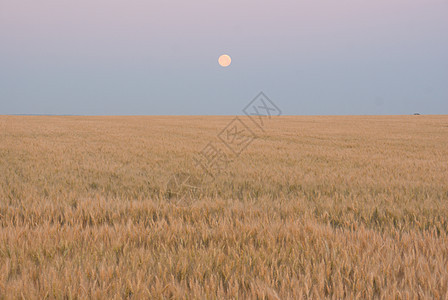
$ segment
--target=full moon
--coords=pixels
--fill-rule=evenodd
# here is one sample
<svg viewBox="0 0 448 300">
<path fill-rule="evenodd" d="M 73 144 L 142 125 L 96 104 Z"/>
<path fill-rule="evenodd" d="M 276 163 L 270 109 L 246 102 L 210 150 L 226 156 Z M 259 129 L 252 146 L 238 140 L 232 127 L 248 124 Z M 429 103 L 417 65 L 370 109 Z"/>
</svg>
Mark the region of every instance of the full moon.
<svg viewBox="0 0 448 300">
<path fill-rule="evenodd" d="M 227 67 L 228 66 L 231 64 L 231 59 L 229 55 L 223 54 L 225 55 L 221 55 L 218 60 L 219 64 L 223 67 Z"/>
</svg>

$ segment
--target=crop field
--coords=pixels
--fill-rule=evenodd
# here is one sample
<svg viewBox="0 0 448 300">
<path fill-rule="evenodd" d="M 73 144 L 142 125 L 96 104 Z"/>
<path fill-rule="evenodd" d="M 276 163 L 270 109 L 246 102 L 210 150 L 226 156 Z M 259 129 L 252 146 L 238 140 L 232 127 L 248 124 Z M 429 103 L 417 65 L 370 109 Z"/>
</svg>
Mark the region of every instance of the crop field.
<svg viewBox="0 0 448 300">
<path fill-rule="evenodd" d="M 123 298 L 138 299 L 204 299 L 227 298 L 243 299 L 396 298 L 448 298 L 448 115 L 416 116 L 284 116 L 266 119 L 262 129 L 244 115 L 235 121 L 231 116 L 136 116 L 117 117 L 45 116 L 0 116 L 0 299 L 119 299 Z M 233 127 L 237 123 L 248 127 L 235 139 Z"/>
</svg>

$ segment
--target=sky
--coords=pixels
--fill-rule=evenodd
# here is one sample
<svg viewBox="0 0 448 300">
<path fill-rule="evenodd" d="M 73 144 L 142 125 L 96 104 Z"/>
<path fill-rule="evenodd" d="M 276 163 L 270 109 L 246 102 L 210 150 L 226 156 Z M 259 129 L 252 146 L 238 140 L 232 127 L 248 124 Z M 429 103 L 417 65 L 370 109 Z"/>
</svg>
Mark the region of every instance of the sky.
<svg viewBox="0 0 448 300">
<path fill-rule="evenodd" d="M 448 0 L 191 0 L 0 0 L 0 114 L 153 115 L 229 115 L 242 114 L 241 110 L 262 90 L 286 115 L 336 115 L 433 114 L 448 114 Z M 233 64 L 225 68 L 218 65 L 220 54 L 230 54 Z"/>
</svg>

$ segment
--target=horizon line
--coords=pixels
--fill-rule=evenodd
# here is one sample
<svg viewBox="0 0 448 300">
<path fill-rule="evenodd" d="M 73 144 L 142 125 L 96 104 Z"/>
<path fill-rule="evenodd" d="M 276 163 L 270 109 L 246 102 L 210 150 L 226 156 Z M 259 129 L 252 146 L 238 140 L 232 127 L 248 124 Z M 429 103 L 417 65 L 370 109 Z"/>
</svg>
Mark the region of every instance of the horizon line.
<svg viewBox="0 0 448 300">
<path fill-rule="evenodd" d="M 228 117 L 237 116 L 247 116 L 244 114 L 224 114 L 220 115 L 206 114 L 149 114 L 122 114 L 124 115 L 118 114 L 0 114 L 0 116 L 56 116 L 63 117 L 61 116 L 69 117 L 73 116 L 82 117 L 141 117 L 145 116 L 149 117 L 152 116 L 156 117 L 160 116 L 167 117 L 177 117 L 196 116 L 221 117 L 230 116 Z M 271 117 L 294 116 L 415 116 L 417 115 L 444 116 L 448 115 L 448 113 L 444 114 L 434 114 L 430 113 L 426 114 L 415 112 L 417 113 L 403 114 L 306 114 L 302 115 L 296 114 L 286 114 L 278 116 L 273 116 Z"/>
</svg>

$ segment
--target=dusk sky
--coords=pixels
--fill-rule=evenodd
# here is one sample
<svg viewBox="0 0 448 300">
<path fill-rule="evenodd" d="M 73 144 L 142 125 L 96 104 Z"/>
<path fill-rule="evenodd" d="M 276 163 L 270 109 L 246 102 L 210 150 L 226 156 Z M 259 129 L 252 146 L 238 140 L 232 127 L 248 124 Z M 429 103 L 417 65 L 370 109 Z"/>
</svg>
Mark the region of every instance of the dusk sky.
<svg viewBox="0 0 448 300">
<path fill-rule="evenodd" d="M 234 0 L 230 1 L 116 0 L 0 0 L 0 114 L 169 115 L 224 115 L 242 114 L 241 109 L 262 90 L 280 107 L 284 115 L 383 114 L 448 114 L 448 0 L 314 0 L 274 1 Z M 228 54 L 232 59 L 231 66 L 224 68 L 217 63 L 220 54 Z"/>
</svg>

